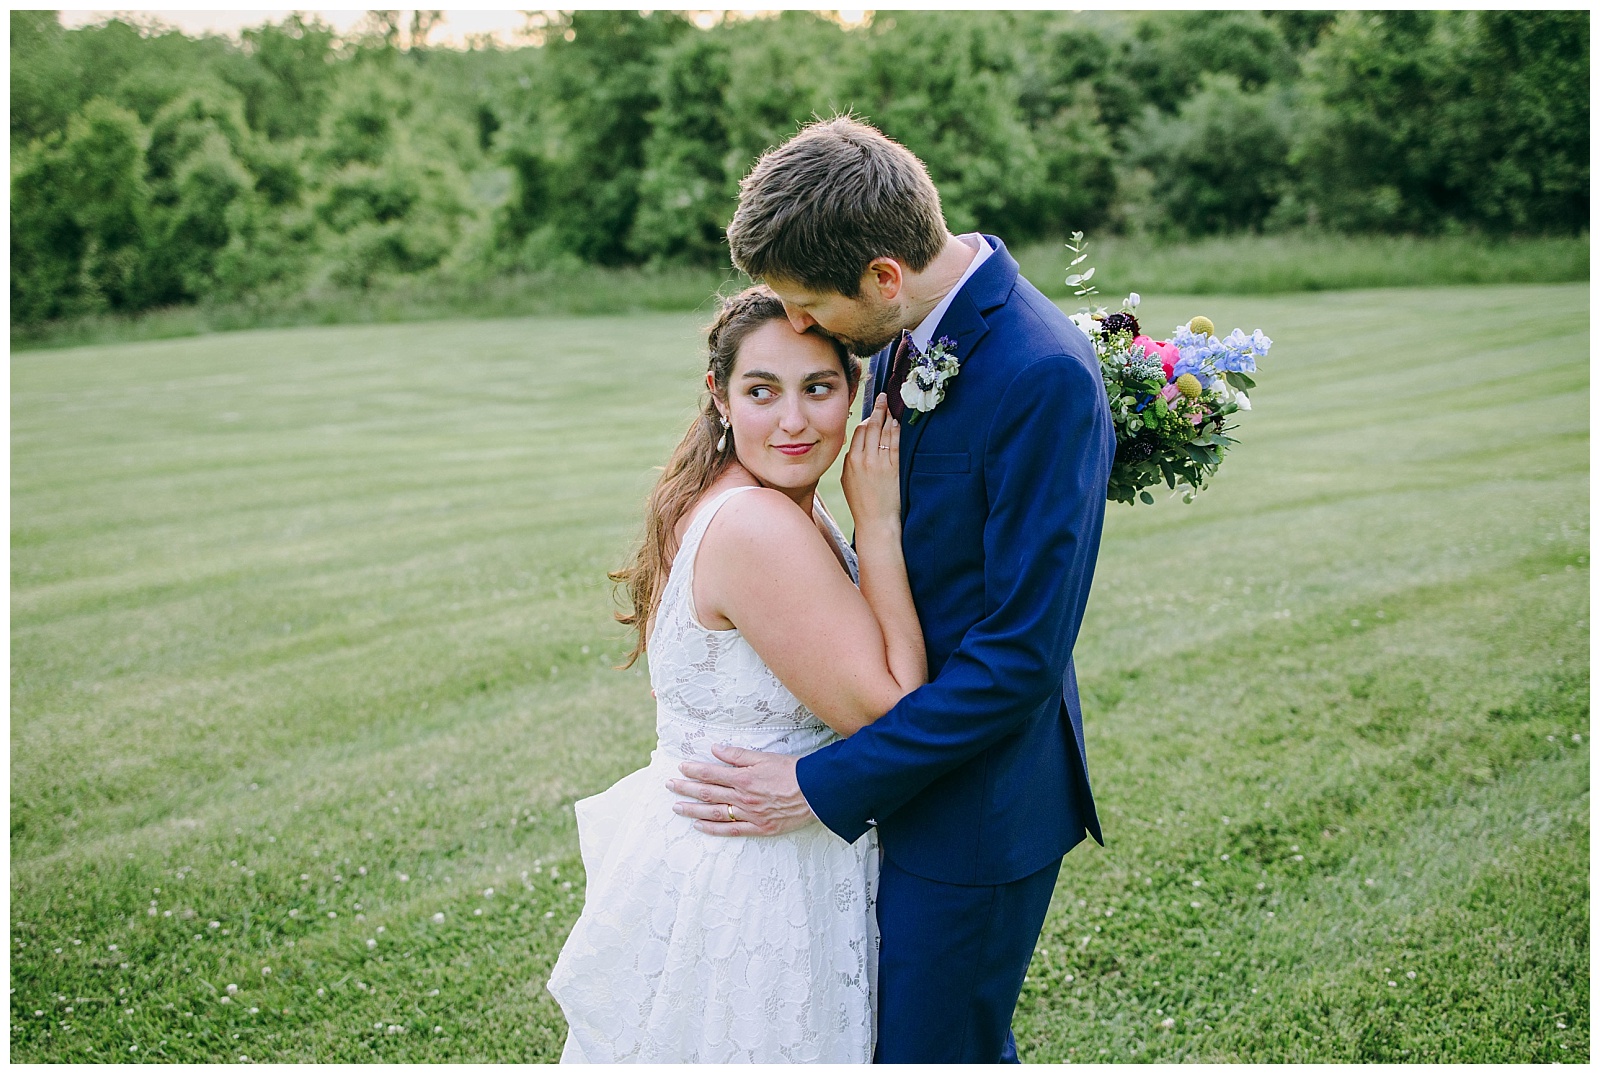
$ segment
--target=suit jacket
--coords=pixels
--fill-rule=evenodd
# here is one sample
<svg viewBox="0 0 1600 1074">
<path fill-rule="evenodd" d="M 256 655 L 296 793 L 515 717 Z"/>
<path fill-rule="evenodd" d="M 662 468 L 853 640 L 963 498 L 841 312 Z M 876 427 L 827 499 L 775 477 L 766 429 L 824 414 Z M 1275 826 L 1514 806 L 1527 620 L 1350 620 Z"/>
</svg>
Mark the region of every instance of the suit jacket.
<svg viewBox="0 0 1600 1074">
<path fill-rule="evenodd" d="M 1072 659 L 1098 551 L 1115 436 L 1093 345 L 1054 304 L 1018 274 L 1018 265 L 998 239 L 985 235 L 995 252 L 961 287 L 934 335 L 954 337 L 960 367 L 938 407 L 901 429 L 901 479 L 904 547 L 913 597 L 926 639 L 930 678 L 875 723 L 798 761 L 797 778 L 808 802 L 827 828 L 853 842 L 876 820 L 885 854 L 908 873 L 951 884 L 999 884 L 1022 878 L 1059 859 L 1087 833 L 1102 841 L 1087 774 L 1081 712 Z M 873 358 L 870 401 L 886 386 L 890 349 Z"/>
</svg>

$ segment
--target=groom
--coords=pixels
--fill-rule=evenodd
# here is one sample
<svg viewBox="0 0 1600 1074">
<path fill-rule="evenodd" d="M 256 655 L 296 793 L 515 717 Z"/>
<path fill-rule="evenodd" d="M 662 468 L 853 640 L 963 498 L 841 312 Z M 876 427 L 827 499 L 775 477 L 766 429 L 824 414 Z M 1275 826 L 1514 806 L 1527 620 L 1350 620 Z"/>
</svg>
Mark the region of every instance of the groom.
<svg viewBox="0 0 1600 1074">
<path fill-rule="evenodd" d="M 778 293 L 797 331 L 816 325 L 860 354 L 876 353 L 865 408 L 883 391 L 902 422 L 901 479 L 904 548 L 913 595 L 926 637 L 930 681 L 855 735 L 800 759 L 727 748 L 715 752 L 727 765 L 684 763 L 674 789 L 695 801 L 679 807 L 715 835 L 775 835 L 817 820 L 850 842 L 876 824 L 885 857 L 880 885 L 879 1062 L 1016 1062 L 1010 1022 L 1065 852 L 1100 830 L 1087 778 L 1080 709 L 1072 658 L 1099 546 L 1114 433 L 1092 345 L 1058 308 L 1018 274 L 1018 265 L 998 238 L 948 233 L 936 191 L 920 160 L 870 126 L 841 117 L 813 124 L 761 158 L 746 179 L 728 233 L 734 264 Z M 948 336 L 960 368 L 931 410 L 907 409 L 901 390 L 912 360 Z"/>
</svg>

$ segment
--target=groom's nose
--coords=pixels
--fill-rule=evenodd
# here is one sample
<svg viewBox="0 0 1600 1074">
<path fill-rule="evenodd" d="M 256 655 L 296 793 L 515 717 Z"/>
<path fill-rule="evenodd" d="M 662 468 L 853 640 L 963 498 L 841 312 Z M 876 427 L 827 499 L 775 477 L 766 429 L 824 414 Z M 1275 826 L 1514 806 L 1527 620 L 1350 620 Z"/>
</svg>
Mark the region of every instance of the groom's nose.
<svg viewBox="0 0 1600 1074">
<path fill-rule="evenodd" d="M 784 309 L 789 321 L 796 332 L 804 332 L 817 323 L 810 315 L 798 308 L 785 304 Z"/>
</svg>

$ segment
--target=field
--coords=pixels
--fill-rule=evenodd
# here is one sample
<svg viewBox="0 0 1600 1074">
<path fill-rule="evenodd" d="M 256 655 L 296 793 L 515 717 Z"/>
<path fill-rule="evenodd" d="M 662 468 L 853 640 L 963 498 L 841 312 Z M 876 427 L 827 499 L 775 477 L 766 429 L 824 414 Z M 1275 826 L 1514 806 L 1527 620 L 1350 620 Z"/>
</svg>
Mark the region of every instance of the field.
<svg viewBox="0 0 1600 1074">
<path fill-rule="evenodd" d="M 643 674 L 609 669 L 625 649 L 604 578 L 637 532 L 640 499 L 694 405 L 701 314 L 642 313 L 260 331 L 18 354 L 11 361 L 11 1060 L 16 1061 L 538 1061 L 557 1057 L 565 1026 L 542 985 L 584 895 L 570 804 L 642 764 L 653 742 L 653 707 Z M 1078 658 L 1092 775 L 1108 841 L 1069 855 L 1014 1023 L 1025 1061 L 1588 1061 L 1590 1057 L 1588 287 L 1584 283 L 1145 300 L 1141 319 L 1159 327 L 1199 313 L 1275 337 L 1236 451 L 1195 505 L 1112 506 Z"/>
<path fill-rule="evenodd" d="M 416 322 L 446 319 L 684 311 L 702 308 L 712 290 L 736 290 L 749 281 L 731 268 L 604 269 L 574 263 L 535 275 L 399 277 L 360 290 L 323 287 L 156 310 L 136 316 L 105 314 L 12 329 L 13 349 L 69 347 L 178 338 L 222 331 L 314 325 Z M 1590 246 L 1588 234 L 1496 240 L 1470 235 L 1432 237 L 1293 233 L 1277 235 L 1237 235 L 1173 242 L 1141 237 L 1092 236 L 1089 250 L 1100 279 L 1149 294 L 1255 295 L 1389 287 L 1587 282 Z M 1027 276 L 1051 297 L 1066 301 L 1073 291 L 1064 282 L 1068 256 L 1060 240 L 1024 243 L 1013 250 Z"/>
</svg>

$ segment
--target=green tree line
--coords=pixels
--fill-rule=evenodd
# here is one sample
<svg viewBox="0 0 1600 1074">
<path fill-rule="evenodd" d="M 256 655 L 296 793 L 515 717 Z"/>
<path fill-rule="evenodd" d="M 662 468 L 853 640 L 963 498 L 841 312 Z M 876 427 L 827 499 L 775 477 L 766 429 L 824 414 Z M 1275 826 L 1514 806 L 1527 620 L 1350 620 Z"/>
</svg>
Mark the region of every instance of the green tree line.
<svg viewBox="0 0 1600 1074">
<path fill-rule="evenodd" d="M 310 289 L 363 288 L 395 276 L 479 277 L 607 265 L 725 264 L 722 232 L 749 164 L 812 116 L 851 110 L 910 147 L 929 165 L 953 229 L 984 228 L 1015 242 L 1079 231 L 1180 237 L 1306 229 L 1383 233 L 1577 234 L 1588 229 L 1589 15 L 1583 11 L 1363 12 L 884 12 L 854 29 L 804 11 L 699 28 L 678 13 L 593 11 L 532 17 L 539 45 L 459 50 L 423 44 L 437 12 L 414 12 L 405 50 L 399 12 L 371 12 L 362 31 L 341 37 L 317 19 L 294 16 L 227 40 L 114 21 L 67 31 L 52 12 L 11 12 L 11 292 L 13 324 L 214 300 L 260 300 Z"/>
</svg>

